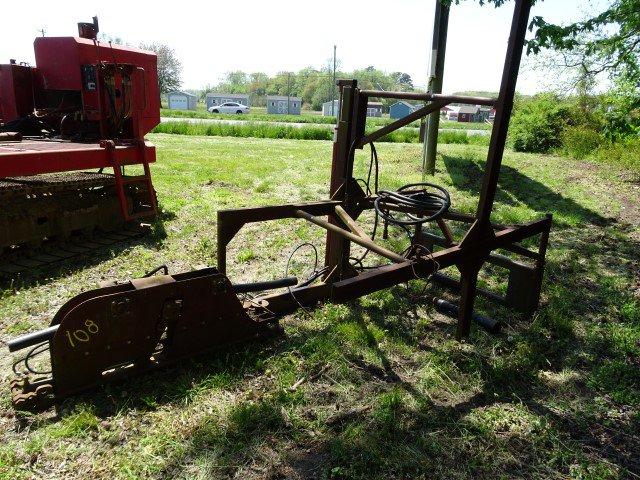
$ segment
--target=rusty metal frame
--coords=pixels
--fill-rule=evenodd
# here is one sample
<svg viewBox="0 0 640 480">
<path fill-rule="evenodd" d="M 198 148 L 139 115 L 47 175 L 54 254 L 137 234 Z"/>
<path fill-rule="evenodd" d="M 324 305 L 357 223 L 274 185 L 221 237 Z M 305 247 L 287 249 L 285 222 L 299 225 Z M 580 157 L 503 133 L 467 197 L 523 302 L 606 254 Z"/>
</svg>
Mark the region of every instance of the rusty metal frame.
<svg viewBox="0 0 640 480">
<path fill-rule="evenodd" d="M 495 196 L 531 0 L 517 0 L 498 100 L 401 92 L 360 91 L 355 80 L 339 81 L 341 107 L 334 141 L 329 199 L 323 201 L 219 211 L 217 221 L 218 249 L 218 267 L 172 275 L 162 266 L 143 278 L 82 293 L 71 299 L 59 310 L 48 329 L 22 336 L 7 343 L 11 352 L 48 342 L 52 367 L 52 378 L 42 378 L 27 365 L 34 348 L 24 359 L 26 368 L 34 374 L 12 382 L 13 402 L 17 408 L 37 409 L 98 384 L 158 368 L 199 352 L 268 334 L 279 316 L 320 301 L 343 302 L 417 278 L 429 278 L 460 291 L 459 307 L 444 301 L 458 316 L 456 337 L 467 337 L 473 319 L 492 332 L 497 330 L 495 321 L 474 313 L 474 300 L 479 294 L 520 312 L 531 312 L 538 306 L 551 224 L 551 215 L 522 225 L 500 225 L 490 220 Z M 435 222 L 442 235 L 417 227 L 410 250 L 402 254 L 387 249 L 368 237 L 357 221 L 362 212 L 373 209 L 376 196 L 364 192 L 353 176 L 355 150 L 451 102 L 496 105 L 496 114 L 478 206 L 475 216 L 449 210 Z M 232 284 L 226 276 L 228 244 L 246 224 L 286 218 L 301 219 L 326 230 L 325 266 L 322 270 L 323 277 L 298 284 L 296 277 L 252 284 Z M 429 103 L 411 115 L 369 134 L 365 134 L 366 108 L 369 97 L 419 99 Z M 478 288 L 478 273 L 486 262 L 509 270 L 509 283 L 505 297 Z M 349 261 L 352 242 L 391 262 L 359 272 Z M 386 209 L 426 216 L 433 212 L 406 206 L 386 205 Z M 457 243 L 447 222 L 459 222 L 467 227 L 463 239 Z M 288 291 L 241 299 L 237 294 L 284 288 Z M 460 280 L 443 275 L 439 270 L 455 265 L 460 272 Z M 519 242 L 539 236 L 537 252 Z M 495 251 L 504 250 L 524 258 L 523 263 Z"/>
<path fill-rule="evenodd" d="M 419 277 L 426 277 L 443 268 L 456 265 L 462 276 L 459 281 L 438 275 L 435 279 L 460 289 L 461 295 L 456 336 L 468 337 L 476 295 L 483 294 L 509 305 L 509 294 L 505 300 L 477 288 L 478 273 L 486 261 L 530 276 L 532 282 L 526 288 L 534 294 L 518 309 L 530 311 L 538 305 L 552 215 L 524 225 L 505 226 L 492 223 L 490 219 L 495 197 L 531 4 L 531 0 L 516 0 L 499 95 L 496 99 L 409 92 L 388 92 L 358 89 L 356 80 L 338 80 L 341 108 L 336 128 L 330 184 L 330 200 L 320 202 L 218 211 L 218 269 L 226 274 L 226 246 L 246 223 L 288 218 L 301 218 L 327 230 L 325 257 L 326 274 L 321 283 L 296 289 L 294 298 L 289 292 L 264 296 L 273 312 L 282 313 L 295 309 L 298 305 L 324 300 L 342 302 Z M 432 242 L 432 247 L 438 244 L 443 248 L 427 256 L 416 255 L 403 257 L 378 245 L 362 235 L 355 221 L 364 210 L 371 209 L 375 197 L 366 195 L 352 177 L 355 151 L 387 134 L 452 102 L 495 106 L 496 113 L 476 216 L 450 211 L 442 218 L 471 225 L 460 243 L 454 243 L 444 219 L 437 223 L 443 233 L 442 242 Z M 366 107 L 370 97 L 421 100 L 429 103 L 408 116 L 365 135 Z M 351 242 L 355 242 L 394 262 L 359 273 L 348 263 Z M 493 252 L 498 249 L 506 250 L 535 262 L 529 266 Z M 525 248 L 518 242 L 540 235 L 537 252 Z M 320 220 L 317 216 L 327 216 L 328 220 Z"/>
</svg>

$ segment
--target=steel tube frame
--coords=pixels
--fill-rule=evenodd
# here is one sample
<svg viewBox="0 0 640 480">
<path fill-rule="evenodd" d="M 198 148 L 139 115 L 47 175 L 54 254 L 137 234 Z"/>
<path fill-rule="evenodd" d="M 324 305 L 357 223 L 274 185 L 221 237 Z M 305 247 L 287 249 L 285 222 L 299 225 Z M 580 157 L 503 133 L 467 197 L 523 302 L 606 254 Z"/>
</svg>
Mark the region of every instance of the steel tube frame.
<svg viewBox="0 0 640 480">
<path fill-rule="evenodd" d="M 358 144 L 358 148 L 361 148 L 365 145 L 375 141 L 389 133 L 405 126 L 420 118 L 437 111 L 448 104 L 449 102 L 439 100 L 423 107 L 402 118 L 383 127 L 362 138 Z"/>
<path fill-rule="evenodd" d="M 268 300 L 272 311 L 279 313 L 295 309 L 296 305 L 323 300 L 339 302 L 351 299 L 416 278 L 423 278 L 445 267 L 456 266 L 461 272 L 461 298 L 458 310 L 458 323 L 456 335 L 460 338 L 468 336 L 477 288 L 478 272 L 494 250 L 504 249 L 535 260 L 536 286 L 539 295 L 552 216 L 525 225 L 507 226 L 492 224 L 490 220 L 513 101 L 517 77 L 532 0 L 516 0 L 500 90 L 498 100 L 482 98 L 406 92 L 386 92 L 358 89 L 356 81 L 338 81 L 341 108 L 334 141 L 330 189 L 331 200 L 312 204 L 286 205 L 218 212 L 218 266 L 221 272 L 226 272 L 226 245 L 246 222 L 300 217 L 327 229 L 325 268 L 330 272 L 324 278 L 324 283 L 295 289 L 295 298 L 288 293 L 260 297 Z M 380 246 L 356 233 L 352 233 L 349 218 L 355 222 L 362 211 L 372 208 L 374 197 L 366 195 L 352 177 L 355 150 L 451 102 L 496 106 L 496 113 L 476 216 L 449 211 L 443 218 L 471 224 L 462 241 L 426 256 L 404 258 Z M 366 107 L 369 97 L 423 100 L 433 102 L 409 117 L 393 123 L 369 135 L 365 135 Z M 349 263 L 350 242 L 352 241 L 397 262 L 358 273 Z M 518 242 L 540 234 L 538 253 L 520 246 Z M 328 222 L 314 217 L 327 215 Z M 337 205 L 340 209 L 341 216 L 335 213 Z"/>
</svg>

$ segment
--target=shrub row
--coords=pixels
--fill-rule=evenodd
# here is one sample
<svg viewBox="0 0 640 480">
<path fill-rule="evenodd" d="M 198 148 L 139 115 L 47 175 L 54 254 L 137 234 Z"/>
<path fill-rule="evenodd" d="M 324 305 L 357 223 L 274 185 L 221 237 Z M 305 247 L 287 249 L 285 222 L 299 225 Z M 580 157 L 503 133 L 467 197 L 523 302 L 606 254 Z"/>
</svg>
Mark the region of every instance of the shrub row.
<svg viewBox="0 0 640 480">
<path fill-rule="evenodd" d="M 596 97 L 580 103 L 575 99 L 571 100 L 548 94 L 544 94 L 521 102 L 516 107 L 511 120 L 509 136 L 514 150 L 526 152 L 543 153 L 555 152 L 578 159 L 588 159 L 620 165 L 640 172 L 640 110 L 634 109 L 634 105 L 619 108 L 611 94 L 600 99 Z"/>
</svg>

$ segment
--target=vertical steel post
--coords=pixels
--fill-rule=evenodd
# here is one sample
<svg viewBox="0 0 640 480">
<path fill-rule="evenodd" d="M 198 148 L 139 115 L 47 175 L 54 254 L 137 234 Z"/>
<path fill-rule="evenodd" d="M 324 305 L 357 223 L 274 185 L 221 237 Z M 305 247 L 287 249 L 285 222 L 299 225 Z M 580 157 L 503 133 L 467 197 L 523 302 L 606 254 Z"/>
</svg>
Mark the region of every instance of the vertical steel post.
<svg viewBox="0 0 640 480">
<path fill-rule="evenodd" d="M 495 106 L 496 112 L 487 159 L 475 222 L 465 236 L 461 244 L 462 248 L 471 248 L 476 241 L 493 235 L 490 218 L 496 193 L 500 170 L 514 98 L 517 79 L 526 33 L 532 0 L 516 0 L 506 55 L 498 100 Z M 480 252 L 480 257 L 458 266 L 461 273 L 461 296 L 458 320 L 457 338 L 461 338 L 468 335 L 471 322 L 476 291 L 478 272 L 485 260 Z"/>
<path fill-rule="evenodd" d="M 434 25 L 430 66 L 430 70 L 429 93 L 441 93 L 442 89 L 447 36 L 450 8 L 448 4 L 444 5 L 438 0 L 436 0 L 435 6 Z M 437 142 L 439 123 L 439 111 L 435 111 L 427 117 L 427 126 L 423 146 L 423 176 L 427 174 L 432 175 L 435 173 L 435 167 Z"/>
<path fill-rule="evenodd" d="M 459 340 L 469 335 L 473 314 L 474 302 L 477 288 L 478 274 L 483 262 L 484 261 L 480 260 L 466 265 L 460 268 L 461 274 L 461 292 L 460 307 L 458 311 L 458 321 L 456 333 L 456 338 Z"/>
<path fill-rule="evenodd" d="M 476 216 L 480 229 L 485 229 L 490 223 L 490 217 L 493 207 L 507 135 L 521 59 L 532 0 L 516 0 L 499 95 L 495 106 L 496 112 L 489 148 L 486 167 Z"/>
<path fill-rule="evenodd" d="M 339 116 L 335 130 L 335 136 L 333 146 L 332 167 L 330 185 L 330 199 L 344 201 L 346 197 L 347 184 L 353 162 L 354 152 L 351 148 L 354 123 L 355 102 L 357 94 L 357 80 L 344 81 L 338 81 L 340 93 L 340 109 Z M 349 251 L 349 241 L 329 230 L 326 239 L 325 264 L 334 273 L 330 275 L 340 278 L 342 274 L 342 264 L 343 258 Z M 342 225 L 336 215 L 329 215 L 328 221 L 335 225 Z"/>
</svg>

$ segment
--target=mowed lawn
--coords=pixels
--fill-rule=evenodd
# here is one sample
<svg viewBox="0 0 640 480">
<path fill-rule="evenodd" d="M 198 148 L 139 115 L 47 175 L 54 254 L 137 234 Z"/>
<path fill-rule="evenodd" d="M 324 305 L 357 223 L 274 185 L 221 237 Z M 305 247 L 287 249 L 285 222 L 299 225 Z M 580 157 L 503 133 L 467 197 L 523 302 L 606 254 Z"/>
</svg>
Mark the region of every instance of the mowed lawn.
<svg viewBox="0 0 640 480">
<path fill-rule="evenodd" d="M 477 309 L 506 321 L 504 332 L 494 337 L 475 327 L 467 343 L 454 341 L 455 320 L 435 313 L 429 303 L 433 296 L 455 297 L 425 282 L 415 281 L 342 305 L 324 305 L 283 318 L 283 336 L 192 358 L 174 367 L 67 400 L 58 409 L 35 415 L 17 414 L 10 406 L 9 384 L 12 356 L 3 351 L 0 379 L 0 479 L 240 478 L 573 478 L 580 479 L 637 478 L 640 474 L 640 219 L 638 174 L 559 157 L 506 153 L 494 218 L 501 222 L 527 221 L 551 211 L 554 217 L 541 310 L 532 318 L 524 318 L 479 300 Z M 216 210 L 327 198 L 331 142 L 153 135 L 149 137 L 158 147 L 158 162 L 152 169 L 164 215 L 150 236 L 52 271 L 38 272 L 3 287 L 0 298 L 0 339 L 41 328 L 67 299 L 105 279 L 128 279 L 166 263 L 173 273 L 216 263 Z M 315 242 L 322 257 L 323 232 L 299 219 L 245 227 L 229 248 L 229 274 L 233 282 L 283 277 L 289 253 L 302 241 Z M 464 145 L 441 145 L 435 182 L 451 190 L 454 209 L 474 213 L 487 147 Z M 378 146 L 382 189 L 420 180 L 420 145 L 382 144 Z M 313 258 L 307 249 L 294 259 L 294 271 L 303 277 L 311 271 Z M 483 285 L 499 288 L 500 270 L 489 269 L 481 276 Z M 358 153 L 356 174 L 365 176 L 369 152 Z M 402 249 L 402 238 L 393 232 L 388 242 Z"/>
</svg>

